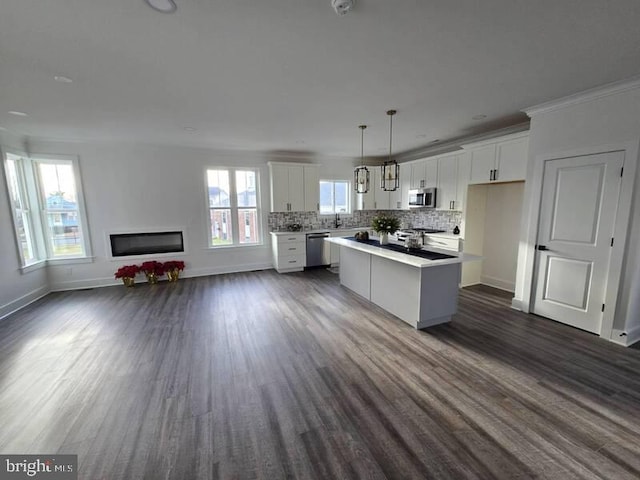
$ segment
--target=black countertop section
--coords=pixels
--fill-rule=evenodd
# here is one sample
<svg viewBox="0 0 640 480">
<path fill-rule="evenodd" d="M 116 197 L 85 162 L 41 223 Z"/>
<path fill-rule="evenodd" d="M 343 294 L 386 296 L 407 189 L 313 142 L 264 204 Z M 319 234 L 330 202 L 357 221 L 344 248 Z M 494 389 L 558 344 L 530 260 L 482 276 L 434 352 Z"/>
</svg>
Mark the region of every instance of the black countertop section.
<svg viewBox="0 0 640 480">
<path fill-rule="evenodd" d="M 379 241 L 371 239 L 365 240 L 356 240 L 355 237 L 346 237 L 346 239 L 354 242 L 363 243 L 381 248 L 398 252 L 413 256 L 414 256 L 431 260 L 439 260 L 444 259 L 457 258 L 456 256 L 448 255 L 425 250 L 410 250 L 401 245 L 392 244 L 380 245 Z"/>
</svg>

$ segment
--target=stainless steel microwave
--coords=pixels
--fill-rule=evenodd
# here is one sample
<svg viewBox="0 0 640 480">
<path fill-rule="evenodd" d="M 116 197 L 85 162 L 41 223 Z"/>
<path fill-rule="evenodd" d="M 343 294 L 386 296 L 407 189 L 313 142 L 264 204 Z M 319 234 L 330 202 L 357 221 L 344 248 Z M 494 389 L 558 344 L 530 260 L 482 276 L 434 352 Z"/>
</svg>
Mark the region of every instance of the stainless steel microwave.
<svg viewBox="0 0 640 480">
<path fill-rule="evenodd" d="M 436 208 L 436 188 L 426 188 L 424 189 L 419 189 L 409 190 L 409 207 L 412 208 L 427 207 Z"/>
</svg>

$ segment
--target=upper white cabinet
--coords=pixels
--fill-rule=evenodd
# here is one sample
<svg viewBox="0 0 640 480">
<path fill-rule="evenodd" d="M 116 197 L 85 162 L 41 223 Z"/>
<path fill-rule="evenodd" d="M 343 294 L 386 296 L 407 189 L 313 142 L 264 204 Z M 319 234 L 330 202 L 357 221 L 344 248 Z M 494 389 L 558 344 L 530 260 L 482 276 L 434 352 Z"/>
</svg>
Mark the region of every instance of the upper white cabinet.
<svg viewBox="0 0 640 480">
<path fill-rule="evenodd" d="M 304 210 L 309 212 L 314 211 L 319 211 L 319 165 L 306 165 L 303 167 L 304 189 Z"/>
<path fill-rule="evenodd" d="M 373 208 L 379 210 L 390 210 L 390 192 L 384 191 L 381 187 L 381 170 L 378 166 L 374 170 L 374 184 L 372 185 L 374 205 Z"/>
<path fill-rule="evenodd" d="M 470 171 L 470 158 L 468 154 L 464 153 L 449 154 L 438 158 L 438 176 L 436 202 L 436 208 L 440 210 L 454 210 L 459 211 L 463 210 L 466 196 L 466 192 L 469 181 Z"/>
<path fill-rule="evenodd" d="M 425 160 L 422 160 L 406 165 L 407 170 L 410 168 L 410 188 L 413 189 L 425 188 L 426 178 L 425 174 L 426 162 Z"/>
<path fill-rule="evenodd" d="M 473 184 L 524 180 L 526 176 L 526 168 L 528 156 L 528 131 L 473 144 L 463 145 L 464 149 L 468 150 L 471 156 L 471 171 L 469 183 Z"/>
<path fill-rule="evenodd" d="M 271 212 L 304 211 L 316 211 L 318 206 L 319 194 L 319 166 L 315 165 L 289 164 L 269 162 L 270 174 L 271 206 Z"/>
</svg>

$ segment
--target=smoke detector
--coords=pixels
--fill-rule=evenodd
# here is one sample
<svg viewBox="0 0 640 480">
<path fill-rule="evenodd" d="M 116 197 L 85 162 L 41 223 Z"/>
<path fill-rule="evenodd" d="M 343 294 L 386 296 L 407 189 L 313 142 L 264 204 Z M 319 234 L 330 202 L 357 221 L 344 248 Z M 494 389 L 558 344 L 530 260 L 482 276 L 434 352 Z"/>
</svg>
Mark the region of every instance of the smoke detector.
<svg viewBox="0 0 640 480">
<path fill-rule="evenodd" d="M 354 6 L 356 0 L 331 0 L 332 6 L 335 11 L 338 15 L 342 16 L 348 13 Z"/>
</svg>

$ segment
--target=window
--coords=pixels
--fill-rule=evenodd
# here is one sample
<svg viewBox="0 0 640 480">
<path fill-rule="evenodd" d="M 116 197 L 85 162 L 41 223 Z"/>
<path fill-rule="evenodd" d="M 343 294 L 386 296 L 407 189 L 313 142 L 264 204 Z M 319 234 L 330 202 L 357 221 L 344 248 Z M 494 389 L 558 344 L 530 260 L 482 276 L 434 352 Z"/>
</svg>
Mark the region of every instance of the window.
<svg viewBox="0 0 640 480">
<path fill-rule="evenodd" d="M 5 160 L 6 179 L 13 213 L 16 237 L 22 266 L 26 267 L 43 260 L 51 260 L 87 257 L 88 253 L 87 242 L 83 227 L 83 206 L 79 189 L 76 182 L 77 175 L 77 161 L 68 157 L 34 158 L 7 153 Z"/>
<path fill-rule="evenodd" d="M 222 168 L 207 170 L 207 185 L 210 227 L 210 247 L 261 244 L 258 197 L 258 172 L 254 169 L 241 169 Z"/>
<path fill-rule="evenodd" d="M 320 214 L 351 213 L 351 197 L 350 195 L 351 189 L 349 181 L 339 180 L 335 181 L 321 180 L 320 183 Z"/>
<path fill-rule="evenodd" d="M 7 154 L 5 165 L 6 177 L 11 205 L 13 212 L 14 224 L 19 253 L 22 265 L 27 266 L 32 264 L 39 260 L 37 254 L 31 212 L 26 186 L 24 179 L 22 164 L 22 158 L 12 154 Z"/>
</svg>

